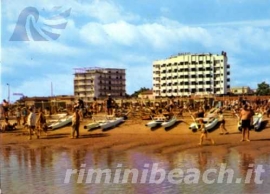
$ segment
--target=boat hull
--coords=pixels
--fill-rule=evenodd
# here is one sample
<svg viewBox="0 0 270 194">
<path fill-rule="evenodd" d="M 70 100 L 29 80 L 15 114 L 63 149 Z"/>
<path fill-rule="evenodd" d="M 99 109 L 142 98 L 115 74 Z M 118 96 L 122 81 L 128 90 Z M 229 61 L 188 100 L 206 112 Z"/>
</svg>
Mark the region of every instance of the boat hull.
<svg viewBox="0 0 270 194">
<path fill-rule="evenodd" d="M 69 117 L 62 119 L 59 121 L 48 126 L 48 128 L 54 130 L 65 126 L 71 123 L 72 121 L 72 116 L 69 116 Z"/>
<path fill-rule="evenodd" d="M 94 123 L 89 123 L 89 124 L 84 126 L 84 129 L 89 130 L 90 130 L 100 127 L 100 123 L 98 122 L 92 122 Z"/>
<path fill-rule="evenodd" d="M 99 125 L 102 129 L 106 129 L 114 127 L 118 125 L 125 120 L 124 119 L 123 117 L 119 117 L 121 118 L 111 119 L 113 120 L 108 120 L 99 124 Z"/>
<path fill-rule="evenodd" d="M 159 126 L 164 122 L 160 120 L 153 120 L 149 122 L 146 124 L 147 127 L 152 128 Z"/>
<path fill-rule="evenodd" d="M 177 121 L 177 119 L 176 118 L 172 118 L 168 121 L 164 121 L 161 125 L 163 126 L 161 127 L 168 128 L 174 125 Z"/>
</svg>

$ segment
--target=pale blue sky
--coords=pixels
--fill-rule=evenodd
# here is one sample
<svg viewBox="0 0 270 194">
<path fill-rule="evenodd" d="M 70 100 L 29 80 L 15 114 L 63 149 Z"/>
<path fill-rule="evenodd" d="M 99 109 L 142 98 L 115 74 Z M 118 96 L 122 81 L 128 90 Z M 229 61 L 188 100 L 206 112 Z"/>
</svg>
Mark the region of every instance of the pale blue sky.
<svg viewBox="0 0 270 194">
<path fill-rule="evenodd" d="M 81 67 L 106 67 L 125 68 L 127 76 L 127 93 L 132 93 L 142 87 L 152 87 L 152 62 L 159 59 L 163 59 L 180 52 L 192 52 L 196 53 L 205 52 L 219 53 L 226 50 L 231 67 L 231 87 L 238 86 L 249 86 L 256 89 L 258 83 L 265 82 L 269 83 L 270 67 L 270 0 L 165 0 L 76 0 L 40 1 L 28 0 L 16 0 L 12 1 L 2 0 L 1 7 L 2 16 L 1 31 L 1 97 L 7 99 L 8 88 L 6 83 L 10 83 L 11 101 L 17 100 L 20 96 L 13 96 L 12 93 L 22 93 L 27 96 L 51 96 L 51 83 L 53 83 L 53 95 L 68 95 L 73 94 L 73 78 L 74 68 Z M 10 41 L 21 11 L 28 7 L 34 7 L 38 12 L 39 18 L 36 24 L 34 21 L 35 28 L 40 30 L 45 24 L 58 25 L 67 22 L 66 29 L 51 29 L 53 33 L 61 35 L 55 40 L 46 37 L 50 41 L 34 41 L 30 34 L 30 41 Z M 57 19 L 51 17 L 62 13 L 71 8 L 70 17 Z M 27 20 L 29 24 L 29 20 L 33 20 L 33 16 L 28 16 Z M 29 36 L 29 25 L 26 28 Z M 47 25 L 46 29 L 50 31 Z"/>
</svg>

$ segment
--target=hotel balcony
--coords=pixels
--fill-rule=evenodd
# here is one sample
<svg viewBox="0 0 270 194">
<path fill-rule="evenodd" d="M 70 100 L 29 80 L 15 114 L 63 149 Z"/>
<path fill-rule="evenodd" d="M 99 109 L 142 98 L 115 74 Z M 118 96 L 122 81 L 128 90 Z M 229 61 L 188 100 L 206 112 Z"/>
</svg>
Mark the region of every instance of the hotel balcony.
<svg viewBox="0 0 270 194">
<path fill-rule="evenodd" d="M 74 89 L 75 93 L 78 92 L 85 92 L 86 91 L 85 88 L 76 88 Z"/>
<path fill-rule="evenodd" d="M 155 80 L 153 80 L 153 84 L 160 84 L 162 82 Z"/>
<path fill-rule="evenodd" d="M 92 92 L 94 92 L 94 88 L 86 88 L 85 91 Z"/>
<path fill-rule="evenodd" d="M 77 86 L 85 86 L 87 84 L 84 82 L 78 82 L 73 85 Z"/>
<path fill-rule="evenodd" d="M 81 76 L 80 77 L 76 77 L 73 79 L 77 81 L 81 80 L 85 80 L 85 76 Z"/>
</svg>

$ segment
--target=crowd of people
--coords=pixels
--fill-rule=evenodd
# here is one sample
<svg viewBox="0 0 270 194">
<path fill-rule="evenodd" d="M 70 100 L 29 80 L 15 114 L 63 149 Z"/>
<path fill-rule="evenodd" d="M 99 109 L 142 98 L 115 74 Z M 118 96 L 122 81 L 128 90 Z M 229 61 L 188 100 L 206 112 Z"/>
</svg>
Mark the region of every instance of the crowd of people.
<svg viewBox="0 0 270 194">
<path fill-rule="evenodd" d="M 224 110 L 230 110 L 235 117 L 236 115 L 241 123 L 242 133 L 241 141 L 250 141 L 250 137 L 249 131 L 252 126 L 253 121 L 252 120 L 255 112 L 265 115 L 269 118 L 270 114 L 270 100 L 258 101 L 249 101 L 245 99 L 229 101 L 222 101 L 215 105 L 219 107 L 216 116 L 218 117 L 220 125 L 220 134 L 223 135 L 230 134 L 226 127 L 226 119 L 223 113 Z M 4 131 L 14 130 L 18 126 L 26 126 L 29 131 L 29 138 L 30 140 L 35 133 L 38 139 L 43 131 L 47 136 L 48 127 L 46 123 L 46 119 L 45 114 L 41 107 L 36 110 L 33 106 L 29 108 L 23 107 L 17 107 L 15 111 L 16 123 L 11 125 L 9 121 L 9 103 L 4 99 L 2 105 L 2 110 L 4 117 L 4 121 L 1 125 L 1 130 Z M 213 106 L 207 101 L 200 102 L 196 104 L 185 102 L 181 103 L 172 98 L 168 98 L 168 100 L 164 102 L 158 102 L 152 103 L 144 102 L 135 104 L 141 111 L 148 107 L 152 114 L 163 114 L 168 113 L 175 114 L 176 111 L 179 116 L 183 116 L 183 112 L 189 112 L 193 118 L 204 118 L 206 114 Z M 94 98 L 91 106 L 86 107 L 84 101 L 80 99 L 73 106 L 71 133 L 70 138 L 79 138 L 79 133 L 80 123 L 86 115 L 85 112 L 91 115 L 98 114 L 101 110 L 98 102 L 96 98 Z M 106 106 L 105 112 L 109 115 L 116 115 L 116 110 L 119 106 L 109 93 L 104 103 Z M 203 140 L 208 140 L 214 143 L 214 140 L 208 137 L 208 132 L 205 127 L 203 119 L 199 119 L 198 122 L 199 129 L 201 133 L 199 144 L 203 144 Z M 136 106 L 131 104 L 132 108 Z"/>
</svg>

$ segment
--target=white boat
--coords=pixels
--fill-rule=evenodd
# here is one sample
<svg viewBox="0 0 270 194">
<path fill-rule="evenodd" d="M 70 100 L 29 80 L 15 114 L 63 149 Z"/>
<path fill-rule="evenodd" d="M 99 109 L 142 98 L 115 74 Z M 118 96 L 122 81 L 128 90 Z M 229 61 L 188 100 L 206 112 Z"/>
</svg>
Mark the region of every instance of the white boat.
<svg viewBox="0 0 270 194">
<path fill-rule="evenodd" d="M 205 129 L 208 131 L 213 129 L 219 122 L 218 118 L 213 117 L 211 118 L 203 118 L 203 121 L 205 125 Z M 194 132 L 198 130 L 200 128 L 200 124 L 198 123 L 198 119 L 196 119 L 196 121 L 190 124 L 192 125 L 189 126 L 189 130 L 190 129 Z"/>
<path fill-rule="evenodd" d="M 72 121 L 72 116 L 67 116 L 64 118 L 60 119 L 56 122 L 51 124 L 51 125 L 48 126 L 48 128 L 54 130 L 65 126 L 71 123 Z"/>
<path fill-rule="evenodd" d="M 253 116 L 253 126 L 255 131 L 258 131 L 260 129 L 263 118 L 263 115 L 260 113 Z"/>
<path fill-rule="evenodd" d="M 166 128 L 165 129 L 170 127 L 174 125 L 177 121 L 176 117 L 173 117 L 167 121 L 162 122 L 161 126 L 162 124 L 162 127 Z"/>
<path fill-rule="evenodd" d="M 85 129 L 89 131 L 96 128 L 100 127 L 100 125 L 101 121 L 99 122 L 92 122 L 84 126 L 84 130 Z"/>
<path fill-rule="evenodd" d="M 117 117 L 117 118 L 109 120 L 107 120 L 103 122 L 99 123 L 99 125 L 102 129 L 106 129 L 114 127 L 118 125 L 122 122 L 124 121 L 124 117 Z"/>
<path fill-rule="evenodd" d="M 150 128 L 156 127 L 161 125 L 165 120 L 167 118 L 163 117 L 154 117 L 153 120 L 145 124 L 145 126 L 146 126 Z"/>
<path fill-rule="evenodd" d="M 55 120 L 56 118 L 58 120 L 66 117 L 67 115 L 67 113 L 60 113 L 58 114 L 54 114 L 50 116 L 49 115 L 49 119 Z"/>
</svg>

